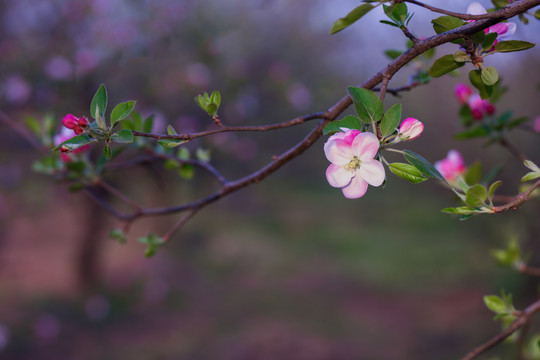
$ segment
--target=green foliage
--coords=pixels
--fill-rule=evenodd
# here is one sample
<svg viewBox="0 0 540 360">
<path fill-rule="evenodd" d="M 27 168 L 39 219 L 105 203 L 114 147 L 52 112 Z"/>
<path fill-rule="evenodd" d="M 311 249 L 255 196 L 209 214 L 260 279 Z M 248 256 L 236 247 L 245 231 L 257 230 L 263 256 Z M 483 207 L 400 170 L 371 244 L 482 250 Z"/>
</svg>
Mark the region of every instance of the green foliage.
<svg viewBox="0 0 540 360">
<path fill-rule="evenodd" d="M 132 131 L 127 129 L 123 129 L 115 133 L 113 133 L 110 138 L 113 141 L 117 143 L 132 143 L 134 139 L 134 137 Z"/>
<path fill-rule="evenodd" d="M 349 87 L 347 90 L 354 104 L 355 109 L 357 114 L 360 119 L 366 123 L 375 123 L 379 121 L 383 115 L 384 112 L 383 103 L 375 93 L 367 89 L 356 87 Z"/>
<path fill-rule="evenodd" d="M 487 86 L 491 86 L 495 84 L 498 80 L 498 73 L 495 67 L 491 66 L 490 66 L 486 68 L 482 68 L 481 73 L 481 78 L 483 83 Z"/>
<path fill-rule="evenodd" d="M 405 159 L 425 176 L 429 178 L 435 178 L 440 180 L 445 183 L 447 183 L 443 176 L 440 173 L 430 162 L 421 156 L 409 150 L 403 150 Z"/>
<path fill-rule="evenodd" d="M 509 0 L 492 0 L 493 5 L 498 9 L 503 8 L 503 7 L 508 5 L 509 4 Z"/>
<path fill-rule="evenodd" d="M 325 126 L 323 130 L 324 135 L 332 134 L 341 131 L 341 128 L 354 129 L 361 130 L 363 126 L 359 119 L 355 116 L 349 115 L 338 121 L 334 121 Z"/>
<path fill-rule="evenodd" d="M 469 73 L 469 80 L 472 85 L 477 89 L 478 89 L 480 95 L 482 99 L 486 99 L 492 95 L 493 91 L 493 86 L 491 85 L 486 85 L 483 80 L 482 78 L 482 74 L 481 70 L 475 69 L 477 70 L 471 70 Z"/>
<path fill-rule="evenodd" d="M 509 240 L 507 247 L 504 249 L 494 249 L 491 253 L 496 261 L 500 266 L 509 267 L 513 267 L 517 268 L 522 262 L 521 258 L 522 254 L 517 238 L 514 237 Z"/>
<path fill-rule="evenodd" d="M 524 165 L 532 171 L 528 173 L 521 178 L 521 181 L 524 182 L 534 180 L 540 178 L 540 168 L 530 160 L 524 160 Z"/>
<path fill-rule="evenodd" d="M 495 51 L 498 52 L 512 52 L 526 50 L 531 48 L 535 46 L 535 45 L 536 44 L 525 41 L 513 40 L 505 40 L 507 41 L 502 41 L 498 42 L 495 46 Z"/>
<path fill-rule="evenodd" d="M 382 119 L 380 124 L 380 128 L 383 138 L 395 132 L 399 125 L 401 120 L 402 106 L 400 103 L 394 105 L 389 109 L 387 110 Z"/>
<path fill-rule="evenodd" d="M 133 110 L 136 102 L 134 101 L 128 101 L 119 104 L 115 106 L 111 113 L 111 124 L 113 127 L 117 124 L 116 123 L 128 117 Z"/>
<path fill-rule="evenodd" d="M 108 100 L 107 92 L 104 84 L 102 83 L 94 95 L 90 107 L 90 113 L 93 118 L 97 121 L 100 128 L 106 129 L 106 125 L 102 122 L 104 118 Z"/>
<path fill-rule="evenodd" d="M 330 31 L 330 34 L 334 34 L 348 27 L 357 21 L 374 8 L 371 4 L 362 4 L 357 7 L 347 14 L 345 17 L 341 18 L 334 22 Z"/>
<path fill-rule="evenodd" d="M 409 164 L 403 163 L 390 163 L 388 166 L 392 173 L 397 176 L 412 183 L 420 183 L 428 179 L 428 178 L 423 175 L 417 168 Z"/>
<path fill-rule="evenodd" d="M 213 117 L 217 116 L 217 114 L 221 101 L 221 95 L 219 91 L 213 91 L 210 96 L 206 92 L 201 95 L 195 96 L 195 101 L 199 107 L 205 111 L 209 115 Z"/>
<path fill-rule="evenodd" d="M 477 184 L 472 186 L 468 189 L 466 193 L 465 200 L 466 205 L 470 208 L 479 208 L 485 205 L 485 203 L 488 193 L 487 189 L 481 184 Z"/>
<path fill-rule="evenodd" d="M 109 236 L 110 238 L 115 240 L 122 244 L 126 243 L 127 240 L 126 235 L 124 230 L 119 228 L 114 228 L 109 234 Z"/>
<path fill-rule="evenodd" d="M 512 294 L 507 294 L 503 291 L 501 291 L 501 296 L 493 295 L 486 295 L 483 299 L 485 304 L 487 308 L 496 314 L 495 319 L 500 319 L 507 324 L 512 321 L 516 318 L 516 310 L 513 305 Z"/>
<path fill-rule="evenodd" d="M 403 2 L 395 3 L 389 6 L 387 5 L 383 5 L 384 12 L 388 17 L 391 21 L 382 20 L 379 22 L 389 25 L 400 28 L 405 28 L 412 17 L 408 12 L 407 5 Z"/>
<path fill-rule="evenodd" d="M 436 33 L 438 34 L 463 26 L 464 22 L 461 20 L 452 16 L 441 16 L 437 18 L 432 20 L 433 27 Z"/>
<path fill-rule="evenodd" d="M 462 62 L 458 62 L 454 59 L 454 55 L 448 54 L 450 55 L 445 55 L 437 59 L 433 64 L 429 71 L 429 75 L 433 77 L 439 77 L 459 68 L 465 64 Z"/>
<path fill-rule="evenodd" d="M 149 258 L 155 255 L 160 246 L 161 246 L 165 243 L 165 239 L 153 233 L 149 233 L 146 237 L 138 238 L 139 242 L 147 245 L 145 252 L 145 257 Z"/>
</svg>

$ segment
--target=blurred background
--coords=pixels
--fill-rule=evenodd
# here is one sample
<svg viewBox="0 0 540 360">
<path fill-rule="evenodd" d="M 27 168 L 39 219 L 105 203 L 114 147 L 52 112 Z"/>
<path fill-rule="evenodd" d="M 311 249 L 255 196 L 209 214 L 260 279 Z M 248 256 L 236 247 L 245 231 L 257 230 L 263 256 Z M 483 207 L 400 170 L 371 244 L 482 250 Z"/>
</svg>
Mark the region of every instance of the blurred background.
<svg viewBox="0 0 540 360">
<path fill-rule="evenodd" d="M 352 202 L 327 184 L 324 173 L 328 164 L 322 150 L 323 140 L 260 184 L 249 187 L 201 211 L 153 259 L 144 258 L 144 246 L 136 240 L 148 232 L 164 233 L 178 219 L 174 216 L 141 220 L 131 228 L 125 245 L 108 238 L 109 230 L 120 225 L 82 192 L 72 194 L 52 178 L 31 171 L 32 165 L 41 155 L 4 120 L 0 127 L 0 359 L 15 359 L 456 359 L 500 330 L 483 304 L 482 295 L 499 293 L 502 288 L 514 294 L 516 307 L 526 306 L 536 295 L 536 280 L 497 267 L 489 253 L 515 235 L 531 254 L 531 264 L 538 263 L 538 201 L 529 201 L 519 211 L 461 222 L 439 210 L 456 204 L 451 192 L 432 180 L 420 185 L 408 184 L 389 174 L 386 189 L 371 187 L 364 198 Z M 359 23 L 332 37 L 328 34 L 333 22 L 358 5 L 358 1 L 280 0 L 233 1 L 145 0 L 0 0 L 0 116 L 22 127 L 26 116 L 42 119 L 48 113 L 60 122 L 65 114 L 87 115 L 92 95 L 102 82 L 107 86 L 110 104 L 133 99 L 142 115 L 156 115 L 155 132 L 163 132 L 170 123 L 180 132 L 198 131 L 215 126 L 192 100 L 198 94 L 220 89 L 222 96 L 221 119 L 228 125 L 267 124 L 326 109 L 343 96 L 347 86 L 359 84 L 386 65 L 385 49 L 406 49 L 401 31 L 379 23 L 383 12 L 378 8 Z M 445 157 L 449 149 L 459 149 L 468 165 L 479 159 L 487 169 L 502 165 L 500 194 L 515 194 L 525 169 L 503 149 L 484 146 L 482 141 L 458 142 L 451 136 L 461 129 L 453 86 L 466 79 L 468 67 L 459 76 L 437 79 L 396 99 L 388 96 L 384 106 L 403 101 L 404 117 L 416 117 L 426 124 L 424 135 L 406 146 L 433 162 Z M 315 124 L 309 124 L 272 133 L 223 134 L 188 144 L 210 149 L 213 164 L 231 179 L 245 176 L 302 139 Z M 540 53 L 538 47 L 522 53 L 495 55 L 489 58 L 511 89 L 496 106 L 502 111 L 513 109 L 516 116 L 539 116 Z M 198 173 L 190 181 L 168 173 L 157 163 L 154 173 L 134 169 L 112 180 L 144 205 L 173 205 L 211 188 L 212 183 Z M 509 139 L 538 164 L 538 137 L 517 129 Z M 433 36 L 430 13 L 409 5 L 415 15 L 409 26 L 416 37 Z M 531 17 L 530 25 L 519 24 L 514 39 L 535 41 L 540 30 L 538 22 Z M 389 84 L 393 87 L 406 86 L 417 65 L 406 68 Z M 467 1 L 430 1 L 434 5 L 465 12 Z M 438 49 L 437 57 L 457 50 L 454 45 Z M 505 345 L 491 353 L 512 354 L 513 348 Z"/>
</svg>

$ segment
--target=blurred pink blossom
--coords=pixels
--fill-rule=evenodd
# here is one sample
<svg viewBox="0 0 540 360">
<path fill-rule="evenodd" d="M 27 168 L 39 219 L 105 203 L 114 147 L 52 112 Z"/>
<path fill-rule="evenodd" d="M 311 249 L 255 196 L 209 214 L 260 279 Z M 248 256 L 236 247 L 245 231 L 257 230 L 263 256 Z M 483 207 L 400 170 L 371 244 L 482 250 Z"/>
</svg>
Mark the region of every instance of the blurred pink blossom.
<svg viewBox="0 0 540 360">
<path fill-rule="evenodd" d="M 434 166 L 448 182 L 452 182 L 459 176 L 463 174 L 466 170 L 463 159 L 460 153 L 456 150 L 450 150 L 447 155 L 447 157 L 439 161 L 435 162 Z"/>
<path fill-rule="evenodd" d="M 472 115 L 476 120 L 480 120 L 486 115 L 492 115 L 495 111 L 495 107 L 487 100 L 481 98 L 479 94 L 474 94 L 468 98 L 468 104 L 471 110 Z"/>
<path fill-rule="evenodd" d="M 378 139 L 373 133 L 362 133 L 358 130 L 343 129 L 344 131 L 332 135 L 324 145 L 325 154 L 328 160 L 332 163 L 328 168 L 326 172 L 326 176 L 330 185 L 334 187 L 341 188 L 343 193 L 346 198 L 353 199 L 362 197 L 367 191 L 368 184 L 374 186 L 380 186 L 383 182 L 385 178 L 385 171 L 383 165 L 378 161 L 374 159 L 379 149 L 380 144 Z"/>
<path fill-rule="evenodd" d="M 72 76 L 73 72 L 73 66 L 69 60 L 62 56 L 56 56 L 48 60 L 48 61 L 45 65 L 45 72 L 51 79 L 56 80 L 67 80 Z"/>
<path fill-rule="evenodd" d="M 533 126 L 534 130 L 539 133 L 540 133 L 540 116 L 537 116 L 534 121 Z"/>
<path fill-rule="evenodd" d="M 466 104 L 468 100 L 469 97 L 473 94 L 473 90 L 467 85 L 463 83 L 458 83 L 455 88 L 454 91 L 455 95 L 458 99 L 461 104 Z"/>
<path fill-rule="evenodd" d="M 28 101 L 31 95 L 32 91 L 31 85 L 21 76 L 17 74 L 8 76 L 3 85 L 3 92 L 5 97 L 8 102 L 18 105 L 23 104 Z"/>
</svg>

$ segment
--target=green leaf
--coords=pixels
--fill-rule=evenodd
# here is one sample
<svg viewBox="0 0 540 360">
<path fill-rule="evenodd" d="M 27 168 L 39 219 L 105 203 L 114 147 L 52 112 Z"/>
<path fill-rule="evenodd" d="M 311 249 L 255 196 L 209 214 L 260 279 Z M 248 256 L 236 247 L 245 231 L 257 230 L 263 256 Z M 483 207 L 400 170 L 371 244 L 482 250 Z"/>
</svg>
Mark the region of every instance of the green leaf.
<svg viewBox="0 0 540 360">
<path fill-rule="evenodd" d="M 383 5 L 383 8 L 385 13 L 396 25 L 400 26 L 404 26 L 405 24 L 404 23 L 408 16 L 408 12 L 407 7 L 405 3 L 395 3 L 391 6 Z"/>
<path fill-rule="evenodd" d="M 535 172 L 540 172 L 540 168 L 533 162 L 529 160 L 524 160 L 523 163 L 527 168 Z"/>
<path fill-rule="evenodd" d="M 402 110 L 402 105 L 398 103 L 394 105 L 389 109 L 387 110 L 382 119 L 380 125 L 381 132 L 383 137 L 385 137 L 393 133 L 398 127 L 400 123 Z"/>
<path fill-rule="evenodd" d="M 68 151 L 72 151 L 78 148 L 97 141 L 96 139 L 91 139 L 88 135 L 84 134 L 83 135 L 79 135 L 71 138 L 63 142 L 56 147 L 55 150 L 59 150 L 61 147 L 65 146 L 70 150 Z"/>
<path fill-rule="evenodd" d="M 354 129 L 362 130 L 362 124 L 357 117 L 352 115 L 349 115 L 338 121 L 334 121 L 325 126 L 323 130 L 324 135 L 336 133 L 341 131 L 341 128 Z"/>
<path fill-rule="evenodd" d="M 521 178 L 521 182 L 525 182 L 530 181 L 535 179 L 540 178 L 540 173 L 538 172 L 529 172 Z"/>
<path fill-rule="evenodd" d="M 143 125 L 143 132 L 150 133 L 152 132 L 154 120 L 154 115 L 150 115 L 144 120 Z"/>
<path fill-rule="evenodd" d="M 403 53 L 403 51 L 391 49 L 387 50 L 385 50 L 384 53 L 386 56 L 392 60 L 394 60 L 398 57 Z"/>
<path fill-rule="evenodd" d="M 105 87 L 102 83 L 94 95 L 90 107 L 90 113 L 92 117 L 97 120 L 96 114 L 96 110 L 100 109 L 98 112 L 102 120 L 105 116 L 105 113 L 107 105 L 107 92 Z"/>
<path fill-rule="evenodd" d="M 493 92 L 494 87 L 485 85 L 485 84 L 482 79 L 481 72 L 480 70 L 471 70 L 469 73 L 469 79 L 472 85 L 479 90 L 479 93 L 482 99 L 486 99 L 490 97 Z"/>
<path fill-rule="evenodd" d="M 221 95 L 219 91 L 213 91 L 210 97 L 210 102 L 216 106 L 216 112 L 218 107 L 219 108 L 221 101 Z"/>
<path fill-rule="evenodd" d="M 28 116 L 26 116 L 25 118 L 24 116 L 24 121 L 29 130 L 35 135 L 35 136 L 40 137 L 42 136 L 41 127 L 39 123 L 36 118 Z"/>
<path fill-rule="evenodd" d="M 462 63 L 468 60 L 469 58 L 468 54 L 466 52 L 462 51 L 459 51 L 455 53 L 454 52 L 453 57 L 455 62 Z"/>
<path fill-rule="evenodd" d="M 475 185 L 470 187 L 466 194 L 466 198 L 465 203 L 471 208 L 477 208 L 482 206 L 485 202 L 487 195 L 487 191 L 484 186 L 480 184 Z"/>
<path fill-rule="evenodd" d="M 485 35 L 485 39 L 482 43 L 482 48 L 486 51 L 490 51 L 490 50 L 493 46 L 493 44 L 496 39 L 498 35 L 496 32 L 492 32 L 494 33 L 489 33 Z"/>
<path fill-rule="evenodd" d="M 185 143 L 186 142 L 185 140 L 169 139 L 160 139 L 162 140 L 158 140 L 158 143 L 164 147 L 167 148 L 173 148 L 181 145 Z"/>
<path fill-rule="evenodd" d="M 109 233 L 109 237 L 117 241 L 122 244 L 126 243 L 126 236 L 125 232 L 121 229 L 119 228 L 115 228 Z"/>
<path fill-rule="evenodd" d="M 330 31 L 330 34 L 334 34 L 346 28 L 356 22 L 371 10 L 373 9 L 373 6 L 369 4 L 363 4 L 350 11 L 345 17 L 341 18 L 334 22 Z"/>
<path fill-rule="evenodd" d="M 466 172 L 464 175 L 464 179 L 466 183 L 470 186 L 480 183 L 482 176 L 482 164 L 478 161 L 468 167 Z"/>
<path fill-rule="evenodd" d="M 202 162 L 209 162 L 210 160 L 210 154 L 211 154 L 210 150 L 203 149 L 201 148 L 197 148 L 195 156 L 196 156 L 197 160 L 198 160 Z"/>
<path fill-rule="evenodd" d="M 122 120 L 128 117 L 131 113 L 132 112 L 136 102 L 134 101 L 129 101 L 125 102 L 122 102 L 115 106 L 111 113 L 111 123 L 113 127 L 117 122 Z"/>
<path fill-rule="evenodd" d="M 499 9 L 503 7 L 508 5 L 509 4 L 509 0 L 492 0 L 492 2 L 497 9 Z"/>
<path fill-rule="evenodd" d="M 112 134 L 110 138 L 113 141 L 117 143 L 132 143 L 134 139 L 134 137 L 132 131 L 127 129 L 122 129 L 116 133 Z"/>
<path fill-rule="evenodd" d="M 177 153 L 177 157 L 182 160 L 188 160 L 190 157 L 190 153 L 188 149 L 184 147 L 181 148 L 180 147 Z"/>
<path fill-rule="evenodd" d="M 112 157 L 112 151 L 110 146 L 108 145 L 110 144 L 106 144 L 103 150 L 103 154 L 105 158 L 105 159 L 110 160 Z"/>
<path fill-rule="evenodd" d="M 385 24 L 395 27 L 399 28 L 400 26 L 392 22 L 385 20 L 381 20 L 378 22 Z"/>
<path fill-rule="evenodd" d="M 498 42 L 495 46 L 495 51 L 498 52 L 512 52 L 526 50 L 531 48 L 535 46 L 535 45 L 536 44 L 525 41 L 513 40 L 509 40 L 505 41 L 502 41 Z"/>
<path fill-rule="evenodd" d="M 349 87 L 347 90 L 354 104 L 356 112 L 359 118 L 366 123 L 377 122 L 380 120 L 383 115 L 384 111 L 383 103 L 375 93 L 369 90 L 363 88 L 355 87 Z"/>
<path fill-rule="evenodd" d="M 456 62 L 454 59 L 454 55 L 449 54 L 439 58 L 434 62 L 429 72 L 430 76 L 435 77 L 439 77 L 460 67 L 465 64 L 461 62 Z"/>
<path fill-rule="evenodd" d="M 415 167 L 424 175 L 431 178 L 436 178 L 446 183 L 447 183 L 443 176 L 439 172 L 430 162 L 421 156 L 409 150 L 403 150 L 405 159 L 412 165 Z"/>
<path fill-rule="evenodd" d="M 492 311 L 498 314 L 502 313 L 506 313 L 507 309 L 507 306 L 503 300 L 499 296 L 493 295 L 487 295 L 483 297 L 483 298 L 485 305 Z"/>
<path fill-rule="evenodd" d="M 499 180 L 491 184 L 488 190 L 488 198 L 491 202 L 492 201 L 495 191 L 497 190 L 500 185 L 502 185 L 502 181 Z"/>
<path fill-rule="evenodd" d="M 389 168 L 393 174 L 399 177 L 412 183 L 420 183 L 428 179 L 428 178 L 423 175 L 417 168 L 409 164 L 403 163 L 390 163 Z"/>
<path fill-rule="evenodd" d="M 160 246 L 162 246 L 165 242 L 165 240 L 157 235 L 152 233 L 151 233 L 147 235 L 149 236 L 143 237 L 138 239 L 139 241 L 140 242 L 147 245 L 147 247 L 145 251 L 145 255 L 148 259 L 149 258 L 155 255 Z"/>
<path fill-rule="evenodd" d="M 178 170 L 179 175 L 183 178 L 188 180 L 194 177 L 194 169 L 193 165 L 189 164 L 182 164 Z"/>
<path fill-rule="evenodd" d="M 490 86 L 494 85 L 497 81 L 499 77 L 498 78 L 498 73 L 495 67 L 491 66 L 488 67 L 481 70 L 481 77 L 482 81 L 485 85 Z"/>
<path fill-rule="evenodd" d="M 172 125 L 169 124 L 167 127 L 167 134 L 170 135 L 178 135 L 178 134 Z"/>
<path fill-rule="evenodd" d="M 450 207 L 448 208 L 442 209 L 442 212 L 451 214 L 464 215 L 472 215 L 478 213 L 478 211 L 474 209 L 472 209 L 468 207 Z"/>
<path fill-rule="evenodd" d="M 459 27 L 463 25 L 463 21 L 459 19 L 452 16 L 442 16 L 432 20 L 433 27 L 436 33 L 439 34 Z"/>
<path fill-rule="evenodd" d="M 538 20 L 540 20 L 540 9 L 536 11 L 535 10 L 534 17 Z"/>
</svg>

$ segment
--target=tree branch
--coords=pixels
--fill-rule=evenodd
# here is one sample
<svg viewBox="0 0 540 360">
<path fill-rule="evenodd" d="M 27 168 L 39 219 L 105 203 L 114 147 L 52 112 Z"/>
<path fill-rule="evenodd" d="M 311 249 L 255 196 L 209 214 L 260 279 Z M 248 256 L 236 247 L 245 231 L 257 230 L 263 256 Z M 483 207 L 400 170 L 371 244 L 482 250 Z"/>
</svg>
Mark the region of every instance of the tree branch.
<svg viewBox="0 0 540 360">
<path fill-rule="evenodd" d="M 511 209 L 515 210 L 515 209 L 519 208 L 522 204 L 528 200 L 530 195 L 536 188 L 540 187 L 540 180 L 538 180 L 525 191 L 515 196 L 509 201 L 505 204 L 498 206 L 494 206 L 492 210 L 493 213 L 498 213 L 510 210 Z"/>
<path fill-rule="evenodd" d="M 492 19 L 496 19 L 501 16 L 495 12 L 477 15 L 466 14 L 462 13 L 458 13 L 442 9 L 414 0 L 402 0 L 404 1 L 418 6 L 423 7 L 433 12 L 441 13 L 442 14 L 452 16 L 464 20 L 473 20 Z"/>
</svg>

